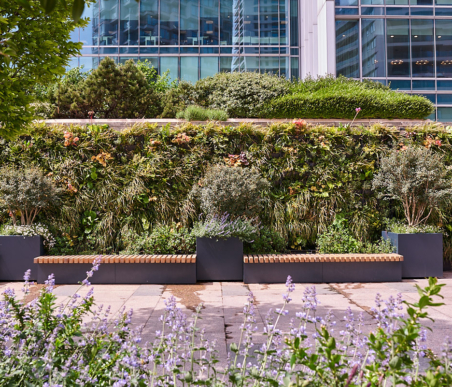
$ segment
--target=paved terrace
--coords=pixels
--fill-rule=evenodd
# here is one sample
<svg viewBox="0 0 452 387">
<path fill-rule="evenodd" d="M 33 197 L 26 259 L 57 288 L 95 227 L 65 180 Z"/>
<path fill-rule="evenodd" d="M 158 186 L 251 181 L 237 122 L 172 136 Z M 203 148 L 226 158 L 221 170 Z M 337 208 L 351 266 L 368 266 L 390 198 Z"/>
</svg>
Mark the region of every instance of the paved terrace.
<svg viewBox="0 0 452 387">
<path fill-rule="evenodd" d="M 253 292 L 256 300 L 258 323 L 261 332 L 256 332 L 255 343 L 262 343 L 264 339 L 261 334 L 264 318 L 269 310 L 280 307 L 282 303 L 282 295 L 285 290 L 284 284 L 255 284 L 247 285 L 237 282 L 216 282 L 191 285 L 93 285 L 96 304 L 110 305 L 115 313 L 124 306 L 134 309 L 133 325 L 144 325 L 143 341 L 152 340 L 155 331 L 160 329 L 159 317 L 164 313 L 164 300 L 172 295 L 176 297 L 181 308 L 190 316 L 196 306 L 203 302 L 204 306 L 199 326 L 205 329 L 207 338 L 217 339 L 217 347 L 222 363 L 226 359 L 227 349 L 231 343 L 238 342 L 243 306 L 246 301 L 249 291 Z M 384 299 L 401 292 L 405 300 L 413 302 L 418 300 L 418 294 L 415 288 L 415 283 L 422 287 L 427 285 L 427 280 L 408 280 L 397 283 L 360 283 L 338 284 L 315 284 L 320 304 L 317 315 L 323 315 L 330 310 L 335 314 L 337 325 L 335 330 L 339 330 L 344 326 L 343 317 L 344 312 L 349 306 L 356 315 L 362 312 L 364 317 L 364 329 L 366 333 L 376 326 L 369 309 L 374 306 L 374 299 L 378 291 Z M 452 336 L 452 272 L 445 272 L 444 278 L 439 281 L 447 285 L 443 288 L 444 306 L 431 309 L 430 316 L 435 319 L 434 323 L 426 321 L 425 325 L 434 329 L 428 333 L 428 347 L 438 353 L 445 336 Z M 303 291 L 310 284 L 297 284 L 292 297 L 293 301 L 288 305 L 289 315 L 283 319 L 280 328 L 287 332 L 290 320 L 299 308 Z M 63 302 L 78 289 L 78 285 L 59 285 L 54 289 L 59 301 Z M 17 294 L 21 294 L 22 283 L 0 283 L 0 293 L 7 287 L 15 288 Z M 86 287 L 80 294 L 86 293 Z M 31 299 L 29 295 L 26 301 Z M 38 290 L 35 285 L 34 291 Z"/>
</svg>

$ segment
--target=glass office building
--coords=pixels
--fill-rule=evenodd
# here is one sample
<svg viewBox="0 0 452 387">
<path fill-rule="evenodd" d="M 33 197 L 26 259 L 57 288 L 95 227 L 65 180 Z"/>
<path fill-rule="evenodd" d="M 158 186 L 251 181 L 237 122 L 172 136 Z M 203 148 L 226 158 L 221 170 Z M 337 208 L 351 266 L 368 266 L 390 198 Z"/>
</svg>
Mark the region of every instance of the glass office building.
<svg viewBox="0 0 452 387">
<path fill-rule="evenodd" d="M 90 19 L 89 26 L 74 32 L 73 38 L 84 43 L 81 57 L 73 59 L 71 66 L 82 65 L 87 69 L 95 68 L 104 56 L 113 57 L 116 61 L 123 62 L 129 59 L 149 60 L 161 74 L 169 69 L 171 78 L 178 78 L 193 82 L 221 71 L 255 71 L 268 72 L 288 77 L 299 75 L 298 0 L 139 0 L 100 0 L 85 11 L 84 16 Z"/>
<path fill-rule="evenodd" d="M 437 105 L 437 120 L 442 121 L 452 121 L 452 0 L 335 0 L 336 60 L 336 74 L 359 79 L 369 78 L 406 92 L 424 95 Z M 430 118 L 435 119 L 434 115 Z"/>
<path fill-rule="evenodd" d="M 360 79 L 370 78 L 405 92 L 425 95 L 438 106 L 436 118 L 441 121 L 452 121 L 452 0 L 191 0 L 99 0 L 84 11 L 84 16 L 91 20 L 86 28 L 74 31 L 73 39 L 83 42 L 82 56 L 72 59 L 71 66 L 83 66 L 87 70 L 95 68 L 103 57 L 110 56 L 118 62 L 124 62 L 129 59 L 150 61 L 161 74 L 169 69 L 171 78 L 178 78 L 192 82 L 220 71 L 256 71 L 273 73 L 290 78 L 323 75 L 329 73 Z"/>
</svg>

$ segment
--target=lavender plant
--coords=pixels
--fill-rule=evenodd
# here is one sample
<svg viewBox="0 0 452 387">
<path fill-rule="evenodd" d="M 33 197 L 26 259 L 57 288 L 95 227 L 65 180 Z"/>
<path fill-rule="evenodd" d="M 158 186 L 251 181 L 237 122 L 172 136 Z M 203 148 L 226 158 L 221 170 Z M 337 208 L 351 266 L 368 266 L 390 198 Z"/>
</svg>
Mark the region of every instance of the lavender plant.
<svg viewBox="0 0 452 387">
<path fill-rule="evenodd" d="M 194 224 L 192 231 L 192 235 L 199 238 L 207 238 L 226 239 L 232 237 L 236 237 L 245 242 L 251 243 L 258 234 L 258 227 L 256 219 L 236 218 L 231 220 L 229 214 L 226 213 L 220 216 L 214 215 L 209 217 L 204 221 L 200 221 Z"/>
<path fill-rule="evenodd" d="M 242 312 L 244 317 L 239 342 L 231 345 L 226 366 L 220 367 L 215 345 L 198 326 L 202 305 L 198 307 L 191 317 L 187 317 L 177 306 L 175 297 L 166 299 L 164 313 L 160 318 L 160 326 L 150 342 L 142 344 L 142 327 L 131 328 L 132 311 L 121 310 L 115 313 L 101 305 L 95 308 L 92 288 L 83 296 L 78 292 L 89 285 L 90 278 L 100 265 L 97 260 L 77 292 L 66 302 L 57 306 L 57 299 L 53 291 L 55 282 L 53 276 L 49 277 L 38 298 L 27 304 L 20 302 L 12 290 L 5 290 L 0 306 L 0 386 L 36 386 L 49 387 L 72 386 L 279 386 L 362 386 L 447 386 L 452 384 L 452 341 L 446 338 L 442 353 L 437 356 L 425 348 L 426 331 L 421 324 L 422 319 L 428 318 L 427 307 L 442 305 L 433 301 L 433 297 L 440 296 L 441 287 L 434 278 L 429 279 L 429 285 L 425 289 L 418 288 L 420 299 L 416 304 L 403 301 L 401 295 L 382 301 L 380 294 L 376 298 L 376 307 L 372 312 L 378 324 L 376 331 L 366 336 L 363 332 L 363 315 L 356 316 L 349 308 L 344 315 L 345 327 L 337 332 L 335 318 L 331 312 L 322 317 L 317 315 L 318 302 L 315 287 L 307 287 L 303 293 L 301 309 L 291 318 L 289 331 L 284 332 L 277 327 L 288 314 L 288 305 L 293 299 L 295 287 L 290 277 L 287 281 L 282 307 L 268 313 L 263 327 L 264 343 L 255 351 L 254 335 L 257 329 L 255 298 L 251 292 Z M 428 358 L 427 369 L 421 373 L 419 361 L 423 358 Z M 28 294 L 30 287 L 28 271 L 25 276 L 24 292 Z"/>
</svg>

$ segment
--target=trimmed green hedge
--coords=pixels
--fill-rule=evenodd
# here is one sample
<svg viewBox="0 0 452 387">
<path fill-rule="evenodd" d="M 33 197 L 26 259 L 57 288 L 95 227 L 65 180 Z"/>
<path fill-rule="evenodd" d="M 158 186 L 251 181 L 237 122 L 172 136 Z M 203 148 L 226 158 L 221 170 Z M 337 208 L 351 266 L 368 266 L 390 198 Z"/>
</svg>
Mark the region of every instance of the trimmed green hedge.
<svg viewBox="0 0 452 387">
<path fill-rule="evenodd" d="M 434 112 L 434 105 L 424 97 L 416 95 L 410 95 L 394 91 L 363 88 L 359 87 L 343 88 L 333 88 L 321 89 L 312 93 L 296 93 L 278 98 L 265 105 L 259 117 L 266 118 L 323 118 L 352 119 L 355 115 L 355 109 L 359 107 L 362 109 L 357 118 L 401 119 L 424 119 Z"/>
</svg>

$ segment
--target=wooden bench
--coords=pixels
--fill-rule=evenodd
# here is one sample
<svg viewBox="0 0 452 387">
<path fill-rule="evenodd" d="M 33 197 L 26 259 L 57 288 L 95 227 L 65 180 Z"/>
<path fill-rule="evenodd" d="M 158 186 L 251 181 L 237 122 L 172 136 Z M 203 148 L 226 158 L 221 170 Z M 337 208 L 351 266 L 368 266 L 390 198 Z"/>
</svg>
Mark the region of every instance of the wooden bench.
<svg viewBox="0 0 452 387">
<path fill-rule="evenodd" d="M 265 254 L 261 255 L 244 255 L 244 283 L 284 283 L 289 274 L 295 282 L 306 283 L 319 283 L 324 282 L 328 283 L 347 282 L 386 282 L 401 281 L 403 256 L 396 254 Z"/>
<path fill-rule="evenodd" d="M 196 255 L 79 255 L 75 256 L 41 256 L 34 259 L 34 263 L 38 265 L 38 283 L 43 283 L 53 272 L 57 284 L 75 284 L 86 278 L 86 273 L 90 270 L 95 259 L 100 259 L 101 266 L 88 281 L 94 284 L 143 284 L 147 283 L 158 284 L 187 284 L 196 283 Z"/>
</svg>

